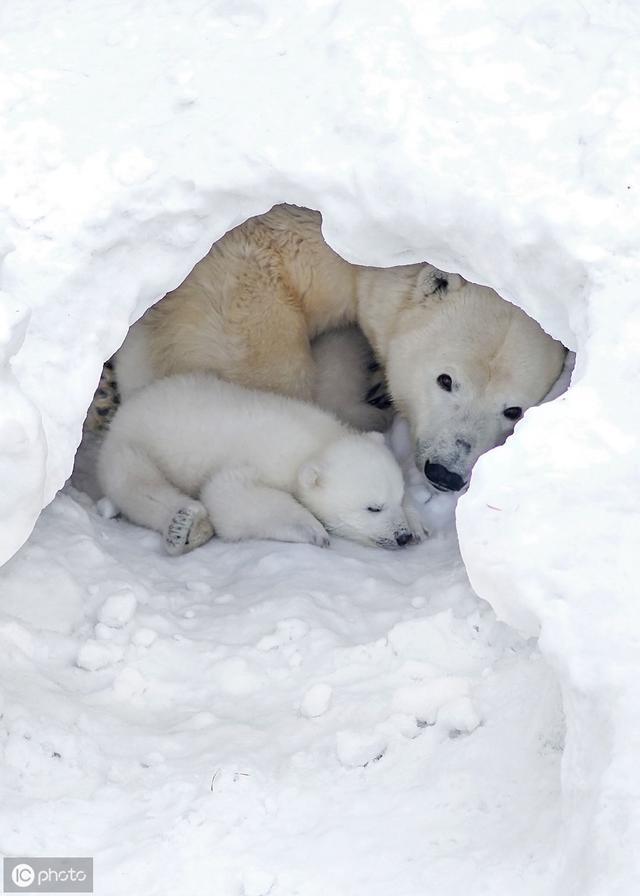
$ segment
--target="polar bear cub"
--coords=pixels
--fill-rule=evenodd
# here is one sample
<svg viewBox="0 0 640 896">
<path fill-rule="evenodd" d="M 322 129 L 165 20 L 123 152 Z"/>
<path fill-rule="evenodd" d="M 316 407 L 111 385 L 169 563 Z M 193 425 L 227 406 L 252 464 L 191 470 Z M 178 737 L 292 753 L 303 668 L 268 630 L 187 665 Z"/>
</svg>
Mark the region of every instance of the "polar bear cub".
<svg viewBox="0 0 640 896">
<path fill-rule="evenodd" d="M 379 433 L 357 433 L 325 411 L 301 401 L 274 394 L 251 391 L 205 372 L 170 376 L 139 390 L 118 410 L 103 443 L 98 460 L 98 478 L 105 495 L 133 522 L 161 532 L 169 554 L 181 554 L 206 542 L 214 533 L 227 540 L 266 539 L 327 545 L 331 534 L 387 548 L 399 548 L 421 539 L 421 530 L 414 512 L 405 503 L 402 471 Z"/>
</svg>

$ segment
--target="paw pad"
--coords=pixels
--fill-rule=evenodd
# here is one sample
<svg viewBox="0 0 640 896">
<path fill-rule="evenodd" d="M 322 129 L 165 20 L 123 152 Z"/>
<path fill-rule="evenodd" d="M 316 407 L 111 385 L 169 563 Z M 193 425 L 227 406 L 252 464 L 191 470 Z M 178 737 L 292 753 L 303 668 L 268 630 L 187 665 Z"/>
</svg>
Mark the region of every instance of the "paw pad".
<svg viewBox="0 0 640 896">
<path fill-rule="evenodd" d="M 172 518 L 167 528 L 164 541 L 167 552 L 172 555 L 179 555 L 195 549 L 208 541 L 214 534 L 213 527 L 204 508 L 197 506 L 192 506 L 178 509 Z"/>
</svg>

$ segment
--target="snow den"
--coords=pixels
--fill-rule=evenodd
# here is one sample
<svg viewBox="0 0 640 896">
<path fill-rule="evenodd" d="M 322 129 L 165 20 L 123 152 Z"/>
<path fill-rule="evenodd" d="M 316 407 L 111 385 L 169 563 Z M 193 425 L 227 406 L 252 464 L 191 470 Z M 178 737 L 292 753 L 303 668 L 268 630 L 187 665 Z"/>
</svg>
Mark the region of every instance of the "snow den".
<svg viewBox="0 0 640 896">
<path fill-rule="evenodd" d="M 625 896 L 637 889 L 638 798 L 637 606 L 638 482 L 638 202 L 638 10 L 630 0 L 541 3 L 399 3 L 384 17 L 369 3 L 142 2 L 27 3 L 0 11 L 0 479 L 0 841 L 7 856 L 94 856 L 96 893 L 341 896 L 472 892 Z M 495 291 L 577 355 L 569 390 L 527 411 L 514 436 L 480 457 L 455 513 L 451 488 L 426 504 L 432 538 L 403 550 L 389 551 L 337 539 L 329 550 L 274 541 L 210 542 L 185 557 L 164 555 L 157 533 L 100 514 L 83 478 L 91 468 L 91 437 L 69 483 L 85 417 L 103 366 L 149 307 L 180 284 L 223 234 L 280 203 L 322 211 L 324 239 L 351 265 L 386 268 L 425 261 Z M 391 436 L 395 451 L 411 468 L 418 439 L 396 422 Z M 429 449 L 422 459 L 465 478 Z M 444 368 L 440 389 L 453 396 L 454 377 Z M 410 488 L 424 489 L 424 462 Z"/>
</svg>

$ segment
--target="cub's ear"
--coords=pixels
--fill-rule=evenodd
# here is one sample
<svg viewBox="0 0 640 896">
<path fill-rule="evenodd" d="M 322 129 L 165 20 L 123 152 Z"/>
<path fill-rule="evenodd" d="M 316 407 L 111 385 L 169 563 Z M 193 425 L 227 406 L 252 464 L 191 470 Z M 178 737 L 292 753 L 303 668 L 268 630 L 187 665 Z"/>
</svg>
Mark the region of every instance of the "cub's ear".
<svg viewBox="0 0 640 896">
<path fill-rule="evenodd" d="M 308 462 L 303 464 L 298 473 L 298 480 L 301 487 L 305 489 L 310 489 L 318 487 L 321 483 L 321 466 L 316 462 Z"/>
<path fill-rule="evenodd" d="M 369 431 L 365 434 L 370 441 L 380 445 L 385 445 L 386 443 L 385 437 L 383 433 L 376 431 Z"/>
<path fill-rule="evenodd" d="M 419 274 L 417 279 L 415 296 L 418 301 L 432 297 L 443 299 L 447 294 L 459 290 L 465 281 L 460 275 L 443 272 L 429 264 L 425 264 Z"/>
</svg>

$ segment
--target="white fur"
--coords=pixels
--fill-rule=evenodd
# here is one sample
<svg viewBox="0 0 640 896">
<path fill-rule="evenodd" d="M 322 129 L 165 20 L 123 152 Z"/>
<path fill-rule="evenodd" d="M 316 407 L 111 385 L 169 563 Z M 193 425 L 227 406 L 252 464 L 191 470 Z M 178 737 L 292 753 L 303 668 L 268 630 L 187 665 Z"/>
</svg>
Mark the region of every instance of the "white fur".
<svg viewBox="0 0 640 896">
<path fill-rule="evenodd" d="M 167 374 L 207 369 L 243 385 L 325 403 L 329 392 L 334 396 L 329 405 L 348 417 L 351 403 L 338 400 L 340 372 L 335 388 L 322 390 L 322 376 L 311 347 L 311 340 L 326 331 L 357 322 L 385 369 L 394 404 L 411 423 L 416 460 L 422 469 L 427 461 L 444 466 L 466 483 L 473 464 L 480 454 L 504 440 L 514 427 L 501 413 L 509 406 L 529 407 L 540 402 L 560 373 L 565 351 L 538 324 L 490 289 L 467 283 L 459 276 L 441 272 L 427 263 L 388 268 L 367 268 L 348 264 L 327 246 L 321 231 L 321 216 L 315 211 L 282 205 L 244 223 L 221 238 L 181 284 L 135 324 L 117 357 L 117 377 L 125 399 L 133 388 Z M 454 372 L 458 389 L 446 397 L 436 384 L 438 374 Z"/>
<path fill-rule="evenodd" d="M 168 551 L 178 554 L 204 543 L 214 532 L 226 539 L 266 538 L 326 545 L 329 532 L 365 543 L 395 548 L 405 537 L 419 538 L 415 518 L 404 507 L 404 485 L 401 470 L 379 433 L 356 434 L 330 414 L 305 403 L 272 394 L 251 391 L 204 373 L 170 376 L 136 392 L 118 411 L 103 442 L 98 461 L 98 478 L 106 496 L 132 521 L 163 533 Z M 368 507 L 381 507 L 380 512 L 371 512 Z"/>
<path fill-rule="evenodd" d="M 311 342 L 311 353 L 316 369 L 316 381 L 314 391 L 314 403 L 335 414 L 338 418 L 363 431 L 385 431 L 390 426 L 392 410 L 382 410 L 368 403 L 366 398 L 372 379 L 370 367 L 375 361 L 372 349 L 361 330 L 355 325 L 325 332 Z M 149 353 L 145 330 L 133 327 L 125 344 L 118 354 L 118 382 L 121 396 L 124 400 L 155 379 Z"/>
<path fill-rule="evenodd" d="M 504 417 L 505 408 L 520 407 L 524 411 L 542 400 L 562 371 L 565 354 L 563 346 L 548 336 L 537 323 L 519 309 L 502 299 L 492 290 L 463 281 L 457 290 L 421 297 L 419 283 L 416 288 L 416 297 L 392 335 L 387 350 L 387 378 L 396 409 L 409 419 L 414 443 L 414 457 L 420 470 L 428 462 L 441 465 L 468 483 L 472 467 L 481 454 L 504 441 L 512 432 L 517 422 Z M 447 373 L 453 380 L 452 392 L 446 392 L 438 384 L 438 376 Z M 425 354 L 425 343 L 431 349 Z"/>
</svg>

